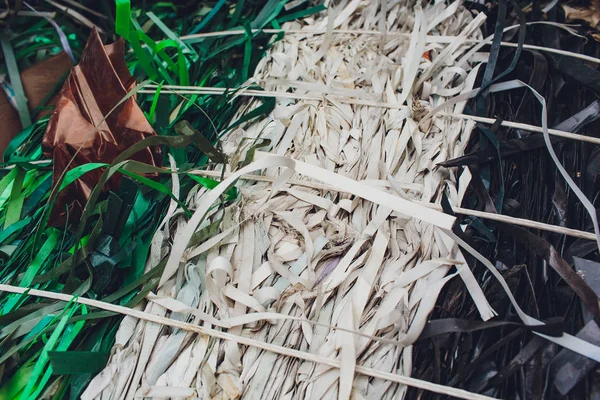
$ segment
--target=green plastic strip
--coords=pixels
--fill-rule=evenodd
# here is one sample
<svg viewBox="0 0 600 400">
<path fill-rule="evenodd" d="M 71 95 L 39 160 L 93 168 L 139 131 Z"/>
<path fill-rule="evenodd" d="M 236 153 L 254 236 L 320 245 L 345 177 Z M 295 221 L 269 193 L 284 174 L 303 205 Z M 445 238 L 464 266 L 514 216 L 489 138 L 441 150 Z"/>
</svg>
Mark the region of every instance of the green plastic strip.
<svg viewBox="0 0 600 400">
<path fill-rule="evenodd" d="M 30 265 L 27 269 L 19 285 L 22 287 L 29 287 L 34 277 L 36 276 L 43 264 L 48 258 L 58 243 L 61 237 L 60 233 L 57 229 L 51 228 L 49 237 L 38 252 Z M 15 306 L 24 295 L 17 295 L 10 298 L 3 307 L 3 314 L 5 315 L 12 311 Z"/>
<path fill-rule="evenodd" d="M 245 24 L 244 26 L 246 39 L 244 47 L 244 56 L 242 72 L 242 81 L 245 82 L 248 80 L 249 73 L 249 69 L 252 56 L 252 41 L 253 37 L 252 35 L 252 31 L 249 25 Z"/>
<path fill-rule="evenodd" d="M 166 48 L 175 48 L 179 49 L 180 47 L 176 41 L 170 40 L 164 40 L 159 43 L 157 43 L 145 33 L 138 31 L 137 33 L 139 37 L 151 50 L 165 62 L 166 62 L 170 70 L 174 73 L 178 73 L 178 67 L 176 63 L 168 56 L 164 50 Z"/>
<path fill-rule="evenodd" d="M 160 98 L 160 93 L 162 89 L 163 84 L 161 81 L 158 86 L 154 96 L 148 116 L 149 121 L 154 121 L 154 117 L 159 98 Z"/>
<path fill-rule="evenodd" d="M 161 184 L 136 173 L 120 168 L 118 171 L 123 174 L 132 178 L 145 185 L 162 193 L 166 194 L 178 204 L 187 214 L 192 215 L 186 205 L 179 200 L 165 185 Z"/>
<path fill-rule="evenodd" d="M 195 181 L 208 189 L 213 189 L 221 183 L 212 179 L 200 176 L 190 174 L 186 174 Z M 237 198 L 238 192 L 237 187 L 233 186 L 226 191 L 227 195 L 227 201 L 233 200 Z"/>
<path fill-rule="evenodd" d="M 2 243 L 10 237 L 21 229 L 22 229 L 30 223 L 32 219 L 31 217 L 27 217 L 27 218 L 19 221 L 11 225 L 0 233 L 0 243 Z"/>
<path fill-rule="evenodd" d="M 32 123 L 27 103 L 27 101 L 22 84 L 19 70 L 13 49 L 9 39 L 10 35 L 8 31 L 5 30 L 0 33 L 0 44 L 2 48 L 4 56 L 4 62 L 7 68 L 8 74 L 15 98 L 22 126 L 22 130 L 28 128 Z"/>
<path fill-rule="evenodd" d="M 11 193 L 6 214 L 4 228 L 5 230 L 11 225 L 19 221 L 24 200 L 24 196 L 22 193 L 22 187 L 26 172 L 23 168 L 19 167 L 14 167 L 17 171 L 13 184 Z"/>
<path fill-rule="evenodd" d="M 59 190 L 63 190 L 64 188 L 78 179 L 86 173 L 91 171 L 103 167 L 105 167 L 109 164 L 103 163 L 88 163 L 76 167 L 70 170 L 66 173 L 62 183 Z"/>
<path fill-rule="evenodd" d="M 67 325 L 64 333 L 62 334 L 59 342 L 55 349 L 60 352 L 67 350 L 71 343 L 72 343 L 83 327 L 85 321 L 79 321 L 75 323 Z M 38 399 L 42 391 L 46 386 L 53 372 L 52 366 L 50 364 L 46 369 L 44 374 L 35 391 L 29 398 L 29 400 L 33 400 Z M 82 305 L 82 315 L 87 315 L 87 309 L 85 305 Z M 50 350 L 45 352 L 48 362 L 50 359 Z M 75 306 L 72 310 L 75 310 L 79 307 Z M 42 354 L 44 355 L 45 348 Z"/>
<path fill-rule="evenodd" d="M 226 0 L 219 0 L 216 5 L 212 8 L 208 15 L 189 33 L 191 34 L 195 34 L 197 33 L 209 23 L 210 21 L 218 12 L 226 2 Z M 237 8 L 236 6 L 236 10 L 237 12 Z"/>
<path fill-rule="evenodd" d="M 147 75 L 149 79 L 154 80 L 158 79 L 159 73 L 156 67 L 152 62 L 151 58 L 146 51 L 142 47 L 139 34 L 141 32 L 134 31 L 130 36 L 129 40 L 132 48 L 143 70 Z"/>
<path fill-rule="evenodd" d="M 189 72 L 188 70 L 187 61 L 181 49 L 178 49 L 178 57 L 179 77 L 180 85 L 183 86 L 189 86 L 190 84 Z"/>
<path fill-rule="evenodd" d="M 116 0 L 116 14 L 115 29 L 116 33 L 126 39 L 129 39 L 129 32 L 131 17 L 131 7 L 130 0 Z"/>
<path fill-rule="evenodd" d="M 48 352 L 54 348 L 58 341 L 66 325 L 68 320 L 74 313 L 77 307 L 75 307 L 70 304 L 67 306 L 71 309 L 64 314 L 49 338 L 46 343 L 35 365 L 31 378 L 22 393 L 21 392 L 20 400 L 30 399 L 38 385 L 38 380 L 41 378 L 44 368 L 48 362 Z"/>
<path fill-rule="evenodd" d="M 11 182 L 15 179 L 17 172 L 17 168 L 13 168 L 9 173 L 0 180 L 0 194 L 2 194 L 7 188 Z"/>
<path fill-rule="evenodd" d="M 4 156 L 4 160 L 6 161 L 10 160 L 11 157 L 15 156 L 15 153 L 19 146 L 25 142 L 30 136 L 33 132 L 33 130 L 37 125 L 33 125 L 23 130 L 12 139 L 8 145 L 5 151 Z"/>
<path fill-rule="evenodd" d="M 0 389 L 0 399 L 12 399 L 17 398 L 19 394 L 26 385 L 30 378 L 34 367 L 34 363 L 29 361 L 16 371 L 13 375 Z"/>
<path fill-rule="evenodd" d="M 61 237 L 61 232 L 53 227 L 49 229 L 50 232 L 48 238 L 39 251 L 25 273 L 19 285 L 19 286 L 24 287 L 29 287 L 32 281 L 39 271 L 43 264 L 48 258 L 58 243 Z"/>
<path fill-rule="evenodd" d="M 185 49 L 192 54 L 193 61 L 197 61 L 199 57 L 198 53 L 190 46 L 186 44 L 170 29 L 164 24 L 160 18 L 156 16 L 153 12 L 148 12 L 146 15 L 150 18 L 163 33 L 169 38 L 175 41 L 180 45 L 182 49 Z"/>
<path fill-rule="evenodd" d="M 106 352 L 84 351 L 51 351 L 49 353 L 50 363 L 54 374 L 65 375 L 75 375 L 87 373 L 96 373 L 102 370 L 107 364 L 110 354 Z"/>
<path fill-rule="evenodd" d="M 164 185 L 147 178 L 138 173 L 150 173 L 154 172 L 167 173 L 166 171 L 154 168 L 147 168 L 144 164 L 132 162 L 126 167 L 117 170 L 124 175 L 128 176 L 149 187 L 162 193 L 166 194 L 188 213 L 189 211 L 184 203 L 175 197 L 171 190 L 170 190 Z M 72 183 L 86 173 L 96 169 L 109 167 L 109 164 L 105 163 L 89 163 L 78 166 L 67 172 L 59 190 L 63 190 L 67 186 Z"/>
</svg>

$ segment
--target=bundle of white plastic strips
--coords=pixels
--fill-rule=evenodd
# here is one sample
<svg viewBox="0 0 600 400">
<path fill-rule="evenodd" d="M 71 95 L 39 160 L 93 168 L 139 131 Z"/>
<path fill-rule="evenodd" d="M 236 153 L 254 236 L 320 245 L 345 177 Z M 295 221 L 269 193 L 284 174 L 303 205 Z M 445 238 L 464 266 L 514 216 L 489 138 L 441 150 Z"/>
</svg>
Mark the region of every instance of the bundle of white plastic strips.
<svg viewBox="0 0 600 400">
<path fill-rule="evenodd" d="M 233 180 L 238 175 L 239 200 L 224 208 L 213 204 L 220 196 L 199 186 L 188 195 L 187 204 L 198 216 L 188 221 L 174 202 L 153 241 L 148 270 L 169 256 L 158 290 L 140 310 L 240 336 L 265 345 L 245 344 L 126 317 L 119 330 L 109 365 L 89 386 L 83 398 L 115 399 L 136 396 L 175 398 L 319 399 L 324 398 L 403 398 L 412 368 L 412 344 L 421 332 L 442 288 L 451 279 L 463 279 L 484 320 L 494 315 L 454 240 L 447 233 L 454 219 L 438 211 L 444 193 L 452 205 L 459 205 L 470 177 L 457 177 L 452 170 L 435 167 L 439 162 L 462 155 L 475 123 L 427 113 L 448 99 L 472 89 L 482 54 L 467 54 L 474 40 L 482 40 L 479 29 L 486 16 L 474 16 L 457 2 L 448 6 L 442 2 L 422 8 L 411 0 L 387 1 L 351 0 L 332 6 L 317 19 L 287 24 L 285 37 L 272 45 L 250 82 L 277 94 L 276 107 L 269 117 L 226 135 L 222 144 L 230 159 L 224 176 Z M 214 235 L 188 248 L 192 234 L 213 230 Z M 250 150 L 262 144 L 254 156 L 256 162 L 240 172 Z M 261 104 L 261 100 L 250 100 L 238 112 L 242 116 Z M 461 114 L 465 101 L 453 105 L 452 111 Z M 221 170 L 197 174 L 220 177 Z"/>
</svg>

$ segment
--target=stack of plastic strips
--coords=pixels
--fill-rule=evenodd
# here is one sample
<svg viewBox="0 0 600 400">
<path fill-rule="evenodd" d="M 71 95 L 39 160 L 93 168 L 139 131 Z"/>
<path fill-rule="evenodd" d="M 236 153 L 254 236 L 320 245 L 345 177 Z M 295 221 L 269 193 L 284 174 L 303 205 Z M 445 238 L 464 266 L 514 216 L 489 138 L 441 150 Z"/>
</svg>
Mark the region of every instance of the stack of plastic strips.
<svg viewBox="0 0 600 400">
<path fill-rule="evenodd" d="M 67 80 L 52 118 L 32 120 L 18 72 L 20 52 L 14 52 L 16 38 L 1 40 L 9 81 L 2 84 L 25 130 L 7 146 L 7 173 L 1 181 L 2 257 L 0 335 L 0 398 L 338 398 L 403 398 L 410 387 L 461 398 L 484 399 L 485 395 L 413 378 L 413 350 L 443 289 L 458 281 L 483 322 L 496 317 L 466 259 L 476 259 L 501 286 L 516 313 L 511 324 L 580 355 L 600 362 L 600 348 L 525 314 L 499 270 L 468 244 L 453 212 L 599 241 L 594 209 L 562 166 L 552 147 L 551 135 L 583 140 L 584 136 L 548 128 L 545 98 L 520 81 L 499 82 L 508 72 L 493 76 L 501 34 L 495 35 L 489 54 L 480 50 L 493 39 L 481 36 L 486 14 L 469 12 L 458 2 L 421 5 L 411 1 L 378 2 L 352 0 L 316 6 L 300 1 L 271 0 L 250 7 L 218 1 L 212 9 L 200 9 L 192 24 L 180 17 L 189 7 L 157 2 L 150 11 L 133 9 L 128 0 L 117 0 L 115 31 L 128 42 L 127 67 L 117 56 L 123 44 L 102 47 L 95 31 L 82 52 L 73 35 L 57 34 L 51 55 L 62 49 L 79 64 Z M 461 207 L 472 177 L 469 169 L 448 169 L 462 157 L 477 122 L 490 122 L 467 114 L 466 102 L 474 98 L 479 109 L 482 95 L 526 89 L 541 106 L 541 127 L 519 126 L 539 132 L 559 172 L 592 217 L 595 234 Z M 597 296 L 568 265 L 560 271 L 594 318 L 600 317 Z M 123 97 L 98 89 L 98 75 L 83 69 L 106 68 Z M 89 131 L 86 140 L 74 134 L 78 124 L 59 123 L 71 111 Z M 65 28 L 54 21 L 56 15 L 30 7 L 30 13 L 59 31 Z M 47 1 L 90 29 L 94 23 L 60 3 Z M 515 61 L 522 50 L 525 24 L 505 29 L 499 17 L 497 32 L 520 28 Z M 130 135 L 125 149 L 111 150 L 110 134 L 118 144 Z M 136 86 L 128 71 L 147 81 Z M 77 8 L 95 16 L 94 10 L 78 4 Z M 101 64 L 87 57 L 105 57 Z"/>
<path fill-rule="evenodd" d="M 185 202 L 194 215 L 187 221 L 174 202 L 154 238 L 147 270 L 167 259 L 157 291 L 148 295 L 143 313 L 160 318 L 140 320 L 133 316 L 123 319 L 108 367 L 87 387 L 86 398 L 117 398 L 133 396 L 224 398 L 396 398 L 404 396 L 408 385 L 467 398 L 486 397 L 409 378 L 412 367 L 411 345 L 417 340 L 443 286 L 452 279 L 462 279 L 484 322 L 496 315 L 464 260 L 461 247 L 482 258 L 450 230 L 455 218 L 441 212 L 442 205 L 459 206 L 469 181 L 468 169 L 462 177 L 435 165 L 463 154 L 475 122 L 434 113 L 443 108 L 461 115 L 467 100 L 475 95 L 474 82 L 485 55 L 470 51 L 473 40 L 483 40 L 479 29 L 486 15 L 474 16 L 457 3 L 439 3 L 422 8 L 411 2 L 393 2 L 384 10 L 377 2 L 353 1 L 337 4 L 315 18 L 285 25 L 286 36 L 272 47 L 252 78 L 236 96 L 275 96 L 278 102 L 267 119 L 240 127 L 223 139 L 221 146 L 228 159 L 227 166 L 191 173 L 226 179 L 210 192 L 198 185 Z M 597 352 L 596 347 L 569 336 L 550 339 L 579 352 Z M 486 259 L 480 259 L 503 284 L 525 325 L 542 325 L 521 311 L 501 276 Z M 213 205 L 235 183 L 240 199 L 226 207 Z M 205 88 L 180 87 L 173 89 L 184 95 L 209 92 Z M 250 100 L 238 112 L 240 117 L 254 110 L 258 104 Z M 491 90 L 504 90 L 522 86 L 518 81 Z"/>
</svg>

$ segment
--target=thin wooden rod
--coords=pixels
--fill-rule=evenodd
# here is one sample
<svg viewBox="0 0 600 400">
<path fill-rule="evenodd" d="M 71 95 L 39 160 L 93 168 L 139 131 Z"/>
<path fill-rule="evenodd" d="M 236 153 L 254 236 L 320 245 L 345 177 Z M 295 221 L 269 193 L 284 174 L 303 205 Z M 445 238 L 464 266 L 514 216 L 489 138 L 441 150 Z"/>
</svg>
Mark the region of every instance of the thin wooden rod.
<svg viewBox="0 0 600 400">
<path fill-rule="evenodd" d="M 595 144 L 600 144 L 600 138 L 583 135 L 559 130 L 553 129 L 548 129 L 548 133 L 551 135 Z M 496 121 L 496 119 L 462 114 L 441 112 L 436 115 L 441 115 L 461 119 L 467 119 L 482 123 L 493 125 Z M 514 128 L 539 133 L 543 133 L 543 128 L 538 126 L 515 122 L 506 121 L 502 121 L 501 125 L 505 127 Z"/>
<path fill-rule="evenodd" d="M 341 103 L 395 109 L 402 109 L 407 107 L 403 105 L 381 102 L 324 94 L 320 96 L 300 94 L 285 92 L 249 90 L 244 90 L 235 93 L 236 96 L 255 97 L 268 97 L 293 99 L 315 101 L 323 101 L 328 97 Z M 220 88 L 208 87 L 210 88 L 197 87 L 199 88 L 180 89 L 174 88 L 170 85 L 163 85 L 160 94 L 163 95 L 173 94 L 188 95 L 196 95 L 200 94 L 209 95 L 222 95 L 227 92 L 232 93 L 232 91 Z M 156 94 L 156 85 L 148 85 L 148 89 L 142 89 L 137 93 Z"/>
<path fill-rule="evenodd" d="M 583 54 L 557 49 L 546 47 L 527 44 L 523 44 L 523 49 L 536 50 L 576 58 L 590 62 L 600 64 L 600 59 Z M 229 31 L 221 31 L 181 36 L 181 41 L 198 41 L 204 38 L 229 36 L 246 35 L 246 30 L 231 30 Z M 332 31 L 333 34 L 343 34 L 366 35 L 380 36 L 384 34 L 388 37 L 401 36 L 410 37 L 411 32 L 385 32 L 369 30 L 347 30 L 337 29 Z M 262 29 L 264 30 L 254 29 L 253 33 L 262 32 L 269 34 L 275 34 L 280 33 L 296 35 L 319 35 L 327 33 L 325 29 L 314 30 L 300 29 L 292 29 L 288 30 L 280 29 Z M 450 43 L 454 38 L 443 36 L 431 35 L 427 35 L 426 40 L 429 43 Z M 507 47 L 518 47 L 518 44 L 509 42 L 501 42 L 501 45 Z M 465 39 L 464 43 L 476 44 L 481 42 L 481 40 L 473 39 Z"/>
<path fill-rule="evenodd" d="M 320 96 L 273 91 L 241 90 L 235 95 L 251 97 L 271 97 L 315 101 L 323 101 L 329 98 L 342 103 L 386 108 L 395 109 L 403 109 L 407 106 L 395 104 L 331 95 L 324 94 Z M 197 87 L 189 86 L 185 87 L 173 85 L 162 85 L 161 94 L 191 94 L 222 95 L 228 91 L 222 88 L 208 87 Z M 554 129 L 548 129 L 549 134 L 555 136 L 600 145 L 600 138 L 593 137 Z M 493 124 L 496 119 L 455 113 L 439 112 L 438 115 L 461 119 L 469 119 L 478 122 L 489 124 Z M 543 133 L 542 127 L 533 125 L 515 122 L 504 121 L 500 124 L 506 127 L 515 128 L 538 133 Z M 148 89 L 139 90 L 140 93 L 152 94 L 156 93 L 157 85 L 147 85 Z"/>
</svg>

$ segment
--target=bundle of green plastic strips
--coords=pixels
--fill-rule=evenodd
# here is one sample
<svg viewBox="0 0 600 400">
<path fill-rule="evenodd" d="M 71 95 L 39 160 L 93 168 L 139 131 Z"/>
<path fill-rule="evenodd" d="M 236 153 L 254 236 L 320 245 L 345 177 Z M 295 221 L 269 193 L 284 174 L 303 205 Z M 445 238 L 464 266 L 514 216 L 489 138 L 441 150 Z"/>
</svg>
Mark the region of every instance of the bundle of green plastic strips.
<svg viewBox="0 0 600 400">
<path fill-rule="evenodd" d="M 226 136 L 237 126 L 272 111 L 272 102 L 239 119 L 235 115 L 243 100 L 232 95 L 252 74 L 256 65 L 277 37 L 257 30 L 279 28 L 281 23 L 313 13 L 318 9 L 305 4 L 290 5 L 284 0 L 248 4 L 243 1 L 217 1 L 213 7 L 165 2 L 132 3 L 122 0 L 114 3 L 89 1 L 7 2 L 10 9 L 5 12 L 0 4 L 0 40 L 2 47 L 0 115 L 3 125 L 3 140 L 15 136 L 5 149 L 0 184 L 0 285 L 5 289 L 41 290 L 74 298 L 68 302 L 4 290 L 0 296 L 0 398 L 80 398 L 94 376 L 107 365 L 122 317 L 121 313 L 78 304 L 77 300 L 98 300 L 115 306 L 136 307 L 158 284 L 162 269 L 153 252 L 155 232 L 173 232 L 175 226 L 160 221 L 191 215 L 183 200 L 197 192 L 196 184 L 211 190 L 220 180 L 188 174 L 189 170 L 224 160 L 223 153 L 214 146 L 217 135 Z M 140 91 L 151 83 L 162 85 L 192 85 L 217 87 L 232 91 L 221 96 L 203 95 L 180 96 L 170 89 L 148 95 Z M 247 29 L 246 36 L 203 38 L 193 34 Z M 238 197 L 234 189 L 221 199 L 223 206 Z"/>
</svg>

